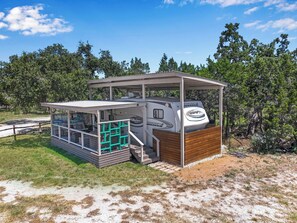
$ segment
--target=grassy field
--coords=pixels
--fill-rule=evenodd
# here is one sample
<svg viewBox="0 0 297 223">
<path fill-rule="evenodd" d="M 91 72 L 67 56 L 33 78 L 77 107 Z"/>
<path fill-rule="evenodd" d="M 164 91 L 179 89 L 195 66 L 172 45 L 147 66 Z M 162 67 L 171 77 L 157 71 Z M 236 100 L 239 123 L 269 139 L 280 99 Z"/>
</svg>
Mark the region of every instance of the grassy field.
<svg viewBox="0 0 297 223">
<path fill-rule="evenodd" d="M 107 185 L 116 184 L 126 186 L 142 186 L 159 184 L 169 179 L 168 175 L 160 171 L 155 170 L 149 167 L 138 164 L 132 162 L 128 162 L 100 169 L 97 168 L 91 164 L 87 163 L 76 157 L 68 154 L 62 150 L 50 145 L 50 139 L 48 135 L 30 135 L 20 136 L 15 143 L 11 137 L 0 139 L 0 180 L 12 180 L 32 181 L 34 186 L 73 186 L 80 185 L 84 186 Z"/>
<path fill-rule="evenodd" d="M 20 113 L 16 113 L 12 111 L 2 110 L 0 110 L 0 123 L 3 123 L 12 120 L 28 118 L 43 117 L 48 116 L 48 114 L 40 113 L 30 113 L 26 114 Z"/>
</svg>

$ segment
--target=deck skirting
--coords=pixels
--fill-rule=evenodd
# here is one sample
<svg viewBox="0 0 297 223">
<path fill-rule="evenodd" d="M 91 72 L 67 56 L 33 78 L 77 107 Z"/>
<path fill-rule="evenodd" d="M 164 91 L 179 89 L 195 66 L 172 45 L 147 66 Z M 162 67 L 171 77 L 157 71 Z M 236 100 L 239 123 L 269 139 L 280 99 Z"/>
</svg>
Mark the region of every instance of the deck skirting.
<svg viewBox="0 0 297 223">
<path fill-rule="evenodd" d="M 98 156 L 98 154 L 92 152 L 84 149 L 78 146 L 58 139 L 54 137 L 51 137 L 51 144 L 68 152 L 69 153 L 74 155 L 82 159 L 95 165 L 95 166 L 100 168 L 124 162 L 129 161 L 131 156 L 129 148 L 124 148 L 124 149 L 112 152 L 111 153 L 101 154 L 101 156 Z"/>
</svg>

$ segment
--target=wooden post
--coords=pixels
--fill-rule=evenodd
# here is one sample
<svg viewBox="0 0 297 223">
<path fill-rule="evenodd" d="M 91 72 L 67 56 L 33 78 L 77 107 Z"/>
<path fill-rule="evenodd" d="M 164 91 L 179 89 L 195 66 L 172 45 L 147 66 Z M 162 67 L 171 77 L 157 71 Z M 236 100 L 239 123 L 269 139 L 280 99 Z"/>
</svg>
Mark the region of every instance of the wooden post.
<svg viewBox="0 0 297 223">
<path fill-rule="evenodd" d="M 41 124 L 39 121 L 39 134 L 41 134 L 42 133 Z"/>
<path fill-rule="evenodd" d="M 14 141 L 16 141 L 16 129 L 14 124 L 13 126 L 13 131 Z"/>
<path fill-rule="evenodd" d="M 147 136 L 146 132 L 147 126 L 147 113 L 146 106 L 147 105 L 143 106 L 142 111 L 143 109 L 143 141 L 146 146 L 147 144 Z M 145 100 L 145 86 L 146 85 L 142 84 L 142 98 L 144 102 Z"/>
<path fill-rule="evenodd" d="M 223 87 L 220 87 L 219 92 L 219 124 L 221 128 L 221 135 L 220 139 L 221 143 L 221 154 L 222 152 L 222 138 L 223 122 Z"/>
<path fill-rule="evenodd" d="M 67 114 L 67 122 L 68 130 L 67 128 L 68 132 L 68 143 L 70 143 L 70 136 L 71 138 L 70 130 L 70 112 L 68 109 Z"/>
<path fill-rule="evenodd" d="M 92 100 L 92 88 L 89 88 L 89 98 L 87 99 Z"/>
<path fill-rule="evenodd" d="M 109 88 L 109 100 L 112 101 L 113 99 L 113 91 L 111 85 Z"/>
<path fill-rule="evenodd" d="M 97 110 L 97 128 L 98 142 L 98 154 L 100 157 L 101 153 L 101 139 L 100 126 L 101 128 L 100 121 L 100 112 L 101 111 Z"/>
<path fill-rule="evenodd" d="M 181 167 L 184 167 L 184 154 L 185 150 L 184 135 L 184 79 L 182 76 L 180 84 L 180 139 L 181 157 Z"/>
</svg>

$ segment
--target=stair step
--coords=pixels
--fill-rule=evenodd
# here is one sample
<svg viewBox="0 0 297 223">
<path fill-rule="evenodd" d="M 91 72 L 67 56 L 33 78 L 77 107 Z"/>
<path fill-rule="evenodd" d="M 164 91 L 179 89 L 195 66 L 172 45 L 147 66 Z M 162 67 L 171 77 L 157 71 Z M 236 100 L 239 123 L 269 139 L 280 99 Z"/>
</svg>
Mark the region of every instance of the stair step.
<svg viewBox="0 0 297 223">
<path fill-rule="evenodd" d="M 141 162 L 141 147 L 136 145 L 131 144 L 130 146 L 130 150 L 133 155 L 137 160 L 139 162 L 145 165 L 154 162 L 158 161 L 159 159 L 156 154 L 156 152 L 152 149 L 146 146 L 144 146 L 143 151 L 143 162 Z"/>
</svg>

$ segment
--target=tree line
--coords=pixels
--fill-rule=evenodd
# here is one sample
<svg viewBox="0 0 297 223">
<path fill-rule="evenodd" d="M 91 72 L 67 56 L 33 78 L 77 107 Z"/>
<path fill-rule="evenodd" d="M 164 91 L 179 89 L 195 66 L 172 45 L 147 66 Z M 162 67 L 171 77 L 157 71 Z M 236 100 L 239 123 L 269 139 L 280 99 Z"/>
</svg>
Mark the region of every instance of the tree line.
<svg viewBox="0 0 297 223">
<path fill-rule="evenodd" d="M 248 42 L 239 34 L 239 23 L 231 23 L 226 25 L 219 39 L 217 50 L 212 57 L 207 57 L 205 65 L 196 65 L 185 62 L 178 62 L 164 54 L 161 58 L 158 71 L 163 72 L 175 70 L 222 81 L 228 84 L 224 91 L 224 137 L 251 137 L 255 148 L 263 152 L 296 150 L 297 144 L 297 49 L 289 50 L 290 42 L 287 34 L 282 34 L 268 43 L 262 43 L 255 38 Z M 41 102 L 80 100 L 88 98 L 87 80 L 98 78 L 101 73 L 104 77 L 145 74 L 150 72 L 149 64 L 136 57 L 131 59 L 130 62 L 122 61 L 115 61 L 108 50 L 101 50 L 98 56 L 94 55 L 91 44 L 80 42 L 75 52 L 69 52 L 62 44 L 55 44 L 33 52 L 24 52 L 20 55 L 14 55 L 10 57 L 8 62 L 0 62 L 0 104 L 7 105 L 24 112 L 28 112 L 39 107 Z M 217 110 L 212 108 L 218 104 L 217 93 L 212 91 L 203 91 L 199 92 L 189 92 L 187 97 L 203 100 L 205 107 L 211 116 L 217 116 Z"/>
</svg>

